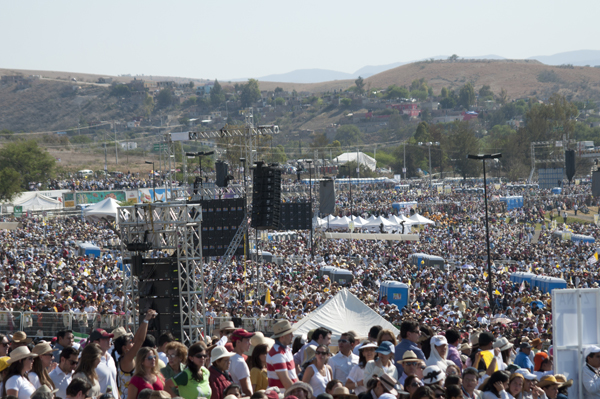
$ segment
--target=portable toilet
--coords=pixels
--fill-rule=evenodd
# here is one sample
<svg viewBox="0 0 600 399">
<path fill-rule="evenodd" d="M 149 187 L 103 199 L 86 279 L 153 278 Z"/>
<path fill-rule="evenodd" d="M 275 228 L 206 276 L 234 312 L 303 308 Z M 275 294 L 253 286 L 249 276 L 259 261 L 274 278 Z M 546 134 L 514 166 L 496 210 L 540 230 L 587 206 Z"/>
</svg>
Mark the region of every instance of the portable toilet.
<svg viewBox="0 0 600 399">
<path fill-rule="evenodd" d="M 527 281 L 528 283 L 528 284 L 532 285 L 532 280 L 536 275 L 533 273 L 527 272 L 523 272 L 521 275 L 522 280 L 520 281 Z"/>
<path fill-rule="evenodd" d="M 555 187 L 551 189 L 552 194 L 560 195 L 562 192 L 562 188 L 560 187 Z"/>
<path fill-rule="evenodd" d="M 101 253 L 101 252 L 100 248 L 88 242 L 78 243 L 78 252 L 79 256 L 91 256 L 96 258 L 100 257 Z"/>
<path fill-rule="evenodd" d="M 514 272 L 510 275 L 509 279 L 511 282 L 516 283 L 522 283 L 522 272 Z"/>
<path fill-rule="evenodd" d="M 330 279 L 332 279 L 334 273 L 337 269 L 337 267 L 331 266 L 323 266 L 318 272 L 318 277 L 321 278 L 325 275 L 329 276 Z"/>
<path fill-rule="evenodd" d="M 335 268 L 337 269 L 333 272 L 333 277 L 330 277 L 333 281 L 339 283 L 337 284 L 344 285 L 349 284 L 353 281 L 354 277 L 353 273 L 349 270 L 339 268 Z"/>
<path fill-rule="evenodd" d="M 595 238 L 591 236 L 579 234 L 572 234 L 571 237 L 571 241 L 574 242 L 593 243 L 595 243 Z"/>
<path fill-rule="evenodd" d="M 380 286 L 379 300 L 385 295 L 387 295 L 388 303 L 397 305 L 399 310 L 408 305 L 409 295 L 409 289 L 408 285 L 400 282 L 394 281 L 384 281 Z"/>
<path fill-rule="evenodd" d="M 542 290 L 543 277 L 541 276 L 536 276 L 538 275 L 531 277 L 531 283 L 532 287 L 537 288 L 540 290 Z"/>
<path fill-rule="evenodd" d="M 427 254 L 421 253 L 414 253 L 409 256 L 409 264 L 411 265 L 415 265 L 420 268 L 422 266 L 420 262 L 424 261 L 427 256 Z M 426 263 L 422 264 L 426 266 Z"/>
<path fill-rule="evenodd" d="M 567 283 L 565 279 L 557 278 L 549 278 L 548 285 L 548 290 L 545 292 L 551 293 L 553 289 L 566 289 L 567 287 Z"/>
<path fill-rule="evenodd" d="M 440 269 L 440 270 L 444 270 L 445 261 L 443 257 L 432 255 L 428 255 L 425 259 L 425 265 L 431 267 L 436 267 Z"/>
</svg>

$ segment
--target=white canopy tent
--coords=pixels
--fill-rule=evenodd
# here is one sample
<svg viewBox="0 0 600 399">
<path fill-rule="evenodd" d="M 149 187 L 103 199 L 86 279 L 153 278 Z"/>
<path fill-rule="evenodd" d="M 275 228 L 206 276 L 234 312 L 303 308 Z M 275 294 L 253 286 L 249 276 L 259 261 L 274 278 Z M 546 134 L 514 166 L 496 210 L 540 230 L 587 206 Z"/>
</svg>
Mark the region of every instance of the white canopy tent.
<svg viewBox="0 0 600 399">
<path fill-rule="evenodd" d="M 357 162 L 358 158 L 358 163 L 363 165 L 373 171 L 377 170 L 376 169 L 376 160 L 373 158 L 361 152 L 350 152 L 339 155 L 337 158 L 333 159 L 335 163 L 344 164 L 350 162 Z"/>
<path fill-rule="evenodd" d="M 28 193 L 28 195 L 19 198 L 12 203 L 16 206 L 21 206 L 23 211 L 29 211 L 50 210 L 61 209 L 63 206 L 61 202 L 48 197 L 38 193 Z"/>
<path fill-rule="evenodd" d="M 344 289 L 337 294 L 311 313 L 294 325 L 295 330 L 294 336 L 306 336 L 309 331 L 322 326 L 332 330 L 332 344 L 336 344 L 342 333 L 352 330 L 356 332 L 359 336 L 366 337 L 371 327 L 375 325 L 379 325 L 394 332 L 394 335 L 398 335 L 399 330 L 369 307 L 354 295 L 348 289 Z"/>
<path fill-rule="evenodd" d="M 348 223 L 349 225 L 350 220 L 348 217 L 344 216 L 342 217 L 329 222 L 328 227 L 331 228 L 337 229 L 342 228 L 348 228 Z"/>
<path fill-rule="evenodd" d="M 414 224 L 423 225 L 427 224 L 431 224 L 435 225 L 435 222 L 422 216 L 419 214 L 415 213 L 414 215 L 409 218 L 409 220 L 413 221 Z"/>
<path fill-rule="evenodd" d="M 362 226 L 363 229 L 376 230 L 380 228 L 383 223 L 383 229 L 386 231 L 393 229 L 398 229 L 398 224 L 392 222 L 385 218 L 381 216 L 380 216 L 375 219 L 370 221 Z"/>
<path fill-rule="evenodd" d="M 112 198 L 106 198 L 106 199 L 91 206 L 85 209 L 84 210 L 84 217 L 90 220 L 97 221 L 103 219 L 107 219 L 109 220 L 118 218 L 117 216 L 119 205 L 117 201 Z"/>
<path fill-rule="evenodd" d="M 354 216 L 352 216 L 351 219 L 354 223 L 356 228 L 362 227 L 364 225 L 368 223 L 369 222 L 365 219 L 359 216 L 358 217 Z"/>
</svg>

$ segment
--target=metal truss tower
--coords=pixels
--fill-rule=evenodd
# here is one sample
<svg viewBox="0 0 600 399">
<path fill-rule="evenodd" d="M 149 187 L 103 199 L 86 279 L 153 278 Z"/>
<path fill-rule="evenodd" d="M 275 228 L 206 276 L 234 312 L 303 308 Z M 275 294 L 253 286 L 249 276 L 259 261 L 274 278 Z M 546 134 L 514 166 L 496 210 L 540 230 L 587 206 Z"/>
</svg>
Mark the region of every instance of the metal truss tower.
<svg viewBox="0 0 600 399">
<path fill-rule="evenodd" d="M 137 327 L 139 320 L 136 307 L 139 298 L 138 277 L 133 275 L 131 264 L 124 261 L 133 255 L 140 254 L 147 258 L 148 252 L 136 252 L 131 244 L 148 242 L 152 244 L 151 250 L 159 250 L 177 258 L 180 319 L 183 343 L 189 345 L 198 341 L 206 330 L 205 319 L 204 276 L 201 239 L 201 223 L 202 213 L 200 204 L 188 204 L 172 202 L 136 205 L 118 208 L 118 221 L 122 234 L 123 278 L 126 297 L 125 307 L 133 319 L 133 324 Z"/>
</svg>

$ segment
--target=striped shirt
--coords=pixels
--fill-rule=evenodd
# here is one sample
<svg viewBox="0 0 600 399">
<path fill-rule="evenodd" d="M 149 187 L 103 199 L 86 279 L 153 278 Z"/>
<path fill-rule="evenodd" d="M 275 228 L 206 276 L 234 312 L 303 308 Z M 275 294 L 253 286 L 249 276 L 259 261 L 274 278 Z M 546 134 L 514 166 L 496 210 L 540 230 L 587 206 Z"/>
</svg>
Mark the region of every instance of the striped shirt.
<svg viewBox="0 0 600 399">
<path fill-rule="evenodd" d="M 285 389 L 276 372 L 287 372 L 289 378 L 293 383 L 298 382 L 298 380 L 295 369 L 295 365 L 292 353 L 290 348 L 283 346 L 276 342 L 268 353 L 266 361 L 267 361 L 267 369 L 268 383 L 269 387 L 277 387 L 281 389 Z"/>
</svg>

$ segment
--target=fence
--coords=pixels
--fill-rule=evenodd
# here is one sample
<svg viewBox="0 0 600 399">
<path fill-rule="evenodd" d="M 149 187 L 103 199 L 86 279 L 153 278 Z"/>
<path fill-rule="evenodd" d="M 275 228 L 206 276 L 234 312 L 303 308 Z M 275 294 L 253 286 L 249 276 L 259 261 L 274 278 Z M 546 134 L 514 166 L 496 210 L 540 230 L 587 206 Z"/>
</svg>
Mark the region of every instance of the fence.
<svg viewBox="0 0 600 399">
<path fill-rule="evenodd" d="M 207 320 L 207 332 L 209 336 L 218 335 L 218 330 L 221 323 L 225 321 L 233 321 L 235 327 L 243 328 L 248 331 L 252 332 L 259 331 L 263 332 L 265 336 L 269 336 L 273 334 L 273 326 L 279 319 L 261 318 L 248 318 L 244 317 L 240 318 L 230 317 L 209 317 Z"/>
<path fill-rule="evenodd" d="M 58 331 L 69 329 L 77 333 L 88 335 L 96 328 L 101 328 L 109 331 L 121 326 L 126 327 L 126 315 L 105 314 L 97 313 L 84 313 L 62 312 L 58 313 L 42 312 L 16 312 L 0 311 L 0 333 L 7 334 L 12 334 L 17 331 L 24 331 L 29 337 L 44 338 L 54 337 Z"/>
</svg>

